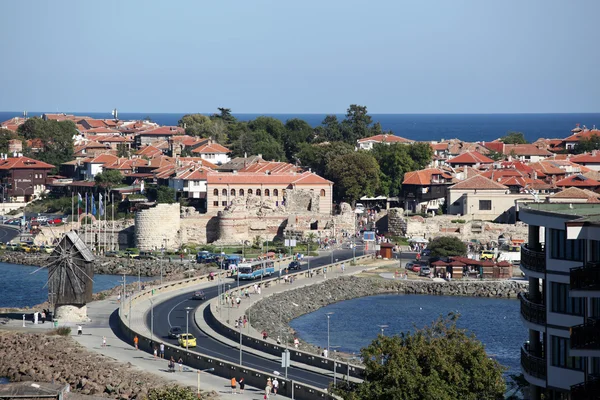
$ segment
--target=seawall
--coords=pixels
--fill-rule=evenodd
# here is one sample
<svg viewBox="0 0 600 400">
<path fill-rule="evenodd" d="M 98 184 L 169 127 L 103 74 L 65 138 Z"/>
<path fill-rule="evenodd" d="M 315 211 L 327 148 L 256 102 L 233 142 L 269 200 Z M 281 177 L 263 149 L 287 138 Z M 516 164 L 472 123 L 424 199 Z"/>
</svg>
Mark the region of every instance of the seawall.
<svg viewBox="0 0 600 400">
<path fill-rule="evenodd" d="M 280 313 L 282 323 L 285 324 L 288 334 L 292 335 L 293 331 L 287 324 L 292 320 L 327 305 L 346 300 L 362 297 L 383 294 L 412 294 L 510 298 L 516 298 L 519 292 L 528 291 L 528 282 L 511 280 L 505 281 L 463 281 L 439 282 L 416 280 L 386 280 L 349 276 L 328 280 L 317 284 L 302 286 L 296 289 L 272 295 L 257 303 L 248 309 L 248 315 L 253 327 L 259 331 L 266 330 L 272 338 L 278 336 L 280 327 L 279 322 Z"/>
</svg>

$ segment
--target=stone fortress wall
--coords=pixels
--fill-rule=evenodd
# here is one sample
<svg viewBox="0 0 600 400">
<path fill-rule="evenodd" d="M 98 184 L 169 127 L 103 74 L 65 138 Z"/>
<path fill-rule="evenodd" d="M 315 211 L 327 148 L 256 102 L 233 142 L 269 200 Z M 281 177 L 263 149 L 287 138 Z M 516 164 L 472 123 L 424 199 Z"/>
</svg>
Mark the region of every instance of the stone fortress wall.
<svg viewBox="0 0 600 400">
<path fill-rule="evenodd" d="M 151 208 L 137 211 L 135 215 L 135 244 L 138 249 L 145 251 L 160 249 L 165 246 L 170 249 L 177 248 L 182 244 L 181 239 L 181 229 L 180 206 L 179 202 L 172 204 L 159 204 Z"/>
</svg>

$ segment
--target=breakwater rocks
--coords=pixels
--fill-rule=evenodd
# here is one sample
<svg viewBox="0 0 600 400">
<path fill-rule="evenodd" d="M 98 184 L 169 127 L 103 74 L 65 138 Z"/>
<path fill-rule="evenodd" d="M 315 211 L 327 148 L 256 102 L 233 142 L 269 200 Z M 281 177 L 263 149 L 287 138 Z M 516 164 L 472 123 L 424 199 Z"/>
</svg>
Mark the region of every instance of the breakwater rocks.
<svg viewBox="0 0 600 400">
<path fill-rule="evenodd" d="M 117 363 L 104 356 L 89 352 L 68 337 L 0 331 L 0 376 L 8 377 L 11 382 L 31 381 L 65 383 L 69 384 L 72 390 L 80 393 L 116 399 L 146 399 L 149 389 L 162 387 L 170 383 L 165 380 L 153 374 L 141 371 L 130 364 Z M 202 399 L 219 397 L 215 392 L 202 392 Z"/>
<path fill-rule="evenodd" d="M 174 257 L 173 261 L 163 260 L 141 260 L 122 258 L 113 258 L 97 257 L 94 263 L 94 274 L 107 274 L 118 275 L 122 274 L 133 275 L 137 275 L 139 268 L 141 276 L 160 276 L 162 267 L 162 274 L 165 275 L 183 273 L 190 267 L 190 263 L 182 263 Z M 41 266 L 45 266 L 49 263 L 47 255 L 35 254 L 31 254 L 20 252 L 11 252 L 7 251 L 0 255 L 0 262 L 24 265 Z M 201 265 L 193 263 L 191 268 L 196 269 Z"/>
<path fill-rule="evenodd" d="M 270 296 L 249 308 L 248 315 L 253 327 L 259 331 L 266 330 L 272 338 L 278 336 L 280 328 L 279 321 L 280 313 L 282 322 L 287 326 L 287 335 L 293 335 L 293 330 L 286 325 L 292 320 L 300 316 L 314 311 L 324 306 L 334 303 L 355 298 L 383 294 L 412 294 L 510 298 L 516 298 L 519 292 L 528 291 L 528 281 L 463 281 L 441 282 L 414 280 L 386 280 L 349 276 L 328 280 L 318 284 L 302 286 L 294 290 L 290 290 Z"/>
</svg>

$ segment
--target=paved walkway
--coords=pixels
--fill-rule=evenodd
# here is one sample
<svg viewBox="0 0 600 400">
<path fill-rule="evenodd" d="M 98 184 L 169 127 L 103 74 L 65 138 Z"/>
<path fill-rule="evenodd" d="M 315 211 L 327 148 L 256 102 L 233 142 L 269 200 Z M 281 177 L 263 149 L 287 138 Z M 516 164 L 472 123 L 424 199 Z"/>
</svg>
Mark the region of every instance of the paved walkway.
<svg viewBox="0 0 600 400">
<path fill-rule="evenodd" d="M 84 334 L 79 337 L 76 333 L 77 324 L 67 323 L 60 326 L 70 326 L 72 330 L 72 338 L 90 351 L 100 353 L 121 363 L 129 363 L 133 366 L 145 372 L 153 373 L 171 382 L 186 386 L 197 388 L 198 382 L 198 373 L 196 369 L 185 368 L 183 372 L 171 373 L 167 371 L 167 360 L 155 359 L 149 354 L 142 351 L 136 351 L 132 345 L 121 340 L 113 332 L 110 325 L 110 316 L 119 307 L 116 297 L 112 297 L 106 300 L 96 301 L 88 304 L 88 315 L 92 321 L 82 325 Z M 231 394 L 230 381 L 226 379 L 204 372 L 200 376 L 200 391 L 214 391 L 218 393 L 221 399 L 236 399 L 241 400 L 262 399 L 264 391 L 247 385 L 244 394 Z M 143 317 L 149 306 L 148 301 L 142 301 L 132 308 L 132 317 L 131 324 L 133 329 L 141 333 L 146 332 L 150 336 L 149 329 L 145 327 Z M 6 329 L 32 332 L 49 330 L 53 328 L 52 323 L 39 324 L 35 325 L 30 321 L 26 321 L 24 329 L 21 321 L 10 320 L 6 325 Z M 214 285 L 214 282 L 208 282 L 203 284 L 192 286 L 155 296 L 153 301 L 159 302 L 182 293 Z M 102 337 L 106 337 L 107 346 L 102 348 Z"/>
</svg>

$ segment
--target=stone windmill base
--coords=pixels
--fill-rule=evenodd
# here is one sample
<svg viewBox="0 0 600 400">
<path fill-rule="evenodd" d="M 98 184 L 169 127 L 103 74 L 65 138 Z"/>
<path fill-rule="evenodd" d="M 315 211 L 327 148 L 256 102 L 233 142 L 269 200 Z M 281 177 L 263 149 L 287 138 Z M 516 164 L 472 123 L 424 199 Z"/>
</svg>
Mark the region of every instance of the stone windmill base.
<svg viewBox="0 0 600 400">
<path fill-rule="evenodd" d="M 56 307 L 55 311 L 54 318 L 61 322 L 71 322 L 75 323 L 84 322 L 89 322 L 91 321 L 87 314 L 87 307 L 88 306 L 84 305 L 80 307 L 72 305 L 64 305 Z"/>
</svg>

